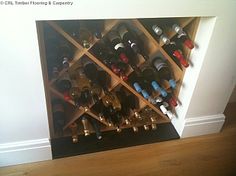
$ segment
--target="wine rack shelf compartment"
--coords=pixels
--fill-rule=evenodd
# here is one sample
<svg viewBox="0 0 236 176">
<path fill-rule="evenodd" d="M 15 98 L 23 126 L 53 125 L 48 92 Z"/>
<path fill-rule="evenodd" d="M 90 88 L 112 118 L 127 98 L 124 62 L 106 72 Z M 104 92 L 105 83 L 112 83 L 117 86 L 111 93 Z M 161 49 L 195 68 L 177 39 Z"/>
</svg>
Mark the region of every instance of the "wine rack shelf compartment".
<svg viewBox="0 0 236 176">
<path fill-rule="evenodd" d="M 184 75 L 185 69 L 180 63 L 182 63 L 163 42 L 160 42 L 161 35 L 155 33 L 153 29 L 153 25 L 159 25 L 170 41 L 176 42 L 178 49 L 188 63 L 191 50 L 181 44 L 179 37 L 181 35 L 175 31 L 168 25 L 173 22 L 178 24 L 193 42 L 200 18 L 190 17 L 183 18 L 136 19 L 88 20 L 69 20 L 47 21 L 38 21 L 37 24 L 41 58 L 48 111 L 51 138 L 59 138 L 64 136 L 72 135 L 73 140 L 78 141 L 73 137 L 84 134 L 88 130 L 99 138 L 100 132 L 105 133 L 107 131 L 115 130 L 119 131 L 128 128 L 133 128 L 134 132 L 138 128 L 158 128 L 158 124 L 165 123 L 170 123 L 170 118 L 175 116 L 174 108 L 176 101 L 174 97 L 178 97 L 178 93 L 180 89 Z M 71 134 L 76 129 L 71 129 L 78 126 L 77 134 Z M 161 73 L 162 68 L 168 69 Z"/>
</svg>

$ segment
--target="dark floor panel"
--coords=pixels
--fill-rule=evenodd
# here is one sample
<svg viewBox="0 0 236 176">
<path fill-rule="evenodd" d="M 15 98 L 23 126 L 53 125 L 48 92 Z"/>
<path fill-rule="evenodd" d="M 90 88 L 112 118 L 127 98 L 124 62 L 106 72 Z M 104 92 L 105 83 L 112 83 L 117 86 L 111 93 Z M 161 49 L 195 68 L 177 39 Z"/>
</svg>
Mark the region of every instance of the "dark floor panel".
<svg viewBox="0 0 236 176">
<path fill-rule="evenodd" d="M 145 144 L 158 142 L 170 140 L 175 139 L 179 139 L 179 135 L 174 128 L 171 123 L 159 124 L 157 130 L 152 130 L 146 131 L 142 128 L 139 128 L 139 132 L 135 133 L 130 129 L 124 129 L 120 134 L 115 131 L 111 131 L 103 133 L 103 137 L 101 140 L 97 140 L 95 135 L 93 134 L 87 137 L 83 136 L 79 136 L 79 141 L 76 145 L 72 143 L 71 137 L 67 137 L 58 139 L 52 139 L 51 142 L 53 158 L 59 158 L 77 155 L 90 153 L 114 149 L 127 147 Z"/>
</svg>

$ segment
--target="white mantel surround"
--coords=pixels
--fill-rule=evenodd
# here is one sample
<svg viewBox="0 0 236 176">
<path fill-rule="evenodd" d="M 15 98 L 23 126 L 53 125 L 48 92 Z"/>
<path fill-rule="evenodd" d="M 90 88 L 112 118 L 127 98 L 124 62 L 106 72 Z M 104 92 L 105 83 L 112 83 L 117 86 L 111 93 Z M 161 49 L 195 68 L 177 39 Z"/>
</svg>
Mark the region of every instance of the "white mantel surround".
<svg viewBox="0 0 236 176">
<path fill-rule="evenodd" d="M 0 111 L 0 166 L 10 165 L 51 159 L 51 152 L 49 140 L 49 133 L 46 106 L 37 37 L 35 21 L 40 20 L 73 19 L 108 18 L 131 18 L 185 16 L 197 16 L 206 17 L 201 19 L 199 30 L 196 37 L 196 41 L 199 45 L 199 48 L 193 51 L 191 57 L 194 67 L 187 69 L 184 79 L 184 85 L 181 89 L 179 98 L 182 103 L 177 109 L 179 117 L 172 122 L 181 137 L 186 137 L 219 132 L 224 122 L 224 115 L 222 114 L 235 84 L 236 68 L 236 54 L 235 50 L 236 42 L 236 32 L 235 28 L 236 24 L 236 0 L 184 0 L 178 1 L 166 0 L 162 1 L 158 0 L 128 0 L 111 1 L 103 0 L 71 0 L 75 4 L 71 6 L 6 6 L 0 5 L 0 50 L 1 54 L 0 61 L 0 67 L 1 83 L 0 90 L 1 94 Z"/>
</svg>

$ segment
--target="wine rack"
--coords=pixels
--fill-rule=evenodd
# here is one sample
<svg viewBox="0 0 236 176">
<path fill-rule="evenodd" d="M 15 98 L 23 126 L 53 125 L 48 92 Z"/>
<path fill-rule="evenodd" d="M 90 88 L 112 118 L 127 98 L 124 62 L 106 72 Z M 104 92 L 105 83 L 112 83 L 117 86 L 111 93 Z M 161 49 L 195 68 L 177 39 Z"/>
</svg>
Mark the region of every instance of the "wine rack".
<svg viewBox="0 0 236 176">
<path fill-rule="evenodd" d="M 79 126 L 78 135 L 84 135 L 80 118 L 85 114 L 86 114 L 95 119 L 100 123 L 102 133 L 109 131 L 117 130 L 113 126 L 109 126 L 108 122 L 100 119 L 97 113 L 93 111 L 94 103 L 90 103 L 87 110 L 81 107 L 76 107 L 74 101 L 70 100 L 65 101 L 66 116 L 65 123 L 63 130 L 64 131 L 63 136 L 59 136 L 55 133 L 52 112 L 52 107 L 51 100 L 54 98 L 64 99 L 63 94 L 57 89 L 56 85 L 57 81 L 67 74 L 71 74 L 81 67 L 82 67 L 81 61 L 85 58 L 93 62 L 99 69 L 103 70 L 109 74 L 111 80 L 108 91 L 113 92 L 122 88 L 129 95 L 135 95 L 137 103 L 137 111 L 145 116 L 145 112 L 149 111 L 149 114 L 152 114 L 156 118 L 154 122 L 145 122 L 146 125 L 150 126 L 152 124 L 158 128 L 158 125 L 164 123 L 170 123 L 170 119 L 165 115 L 155 106 L 147 100 L 131 86 L 128 82 L 123 80 L 104 64 L 101 60 L 93 51 L 94 46 L 106 37 L 111 30 L 116 29 L 119 24 L 124 23 L 131 27 L 135 32 L 139 38 L 144 44 L 144 49 L 150 58 L 146 61 L 142 56 L 138 55 L 138 61 L 137 66 L 141 67 L 146 64 L 150 63 L 155 56 L 160 56 L 167 60 L 173 72 L 173 76 L 177 84 L 177 88 L 173 92 L 173 96 L 177 98 L 182 82 L 184 76 L 185 68 L 177 64 L 165 50 L 163 44 L 158 41 L 156 36 L 150 30 L 145 23 L 149 20 L 155 20 L 156 23 L 162 23 L 171 19 L 177 21 L 180 26 L 185 30 L 193 41 L 196 33 L 199 21 L 199 18 L 194 17 L 186 17 L 182 18 L 173 18 L 151 19 L 113 19 L 104 20 L 104 27 L 102 33 L 102 39 L 96 39 L 94 36 L 89 48 L 84 48 L 80 42 L 64 29 L 60 22 L 62 21 L 38 21 L 37 26 L 40 51 L 44 82 L 46 95 L 48 114 L 51 138 L 53 139 L 67 136 L 71 136 L 69 126 L 76 122 Z M 45 33 L 44 25 L 48 26 L 57 34 L 72 45 L 74 49 L 74 54 L 73 58 L 70 62 L 68 68 L 60 70 L 56 78 L 49 77 L 47 61 L 47 57 L 45 39 L 48 37 Z M 164 27 L 163 30 L 170 39 L 174 39 L 176 37 L 176 33 Z M 183 47 L 183 55 L 188 59 L 191 51 L 185 47 Z M 128 77 L 135 71 L 129 66 L 125 73 Z M 170 87 L 166 80 L 163 84 L 163 88 L 168 91 Z M 120 127 L 121 129 L 132 128 L 132 125 L 122 124 Z M 142 127 L 145 123 L 141 121 L 136 123 L 136 127 Z M 100 101 L 105 95 L 103 91 L 99 97 Z M 130 116 L 130 118 L 134 116 L 133 111 Z M 191 61 L 190 61 L 190 70 L 192 66 Z M 95 133 L 92 129 L 90 132 Z M 157 92 L 154 96 L 158 96 Z M 83 21 L 82 19 L 77 21 Z"/>
</svg>

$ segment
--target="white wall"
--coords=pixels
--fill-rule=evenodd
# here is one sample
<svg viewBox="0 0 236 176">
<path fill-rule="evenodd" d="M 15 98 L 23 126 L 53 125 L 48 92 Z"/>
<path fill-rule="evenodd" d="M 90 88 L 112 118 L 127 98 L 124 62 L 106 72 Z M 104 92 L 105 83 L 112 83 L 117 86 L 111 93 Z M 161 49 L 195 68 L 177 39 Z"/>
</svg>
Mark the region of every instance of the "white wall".
<svg viewBox="0 0 236 176">
<path fill-rule="evenodd" d="M 34 160 L 14 160 L 14 155 L 11 155 L 11 150 L 6 150 L 12 145 L 11 141 L 17 144 L 26 141 L 26 146 L 31 147 L 32 143 L 31 140 L 36 140 L 37 146 L 39 141 L 43 141 L 43 146 L 49 146 L 44 157 L 39 158 L 35 157 L 35 160 L 49 159 L 51 156 L 49 143 L 45 145 L 45 141 L 49 138 L 48 126 L 46 108 L 37 40 L 35 20 L 60 19 L 101 18 L 119 18 L 175 16 L 217 16 L 216 21 L 211 21 L 208 23 L 216 27 L 209 32 L 213 34 L 209 41 L 209 47 L 200 49 L 200 53 L 206 49 L 205 56 L 197 62 L 203 69 L 198 68 L 194 73 L 193 79 L 190 83 L 191 85 L 188 90 L 180 92 L 181 100 L 183 104 L 179 109 L 181 117 L 173 122 L 180 135 L 184 129 L 185 119 L 217 114 L 222 113 L 231 93 L 235 83 L 235 57 L 236 55 L 234 50 L 235 46 L 236 31 L 233 29 L 236 25 L 235 17 L 236 1 L 228 0 L 223 1 L 213 0 L 201 0 L 197 1 L 191 0 L 174 1 L 168 0 L 163 1 L 157 0 L 143 1 L 145 0 L 121 0 L 117 1 L 95 0 L 74 0 L 74 5 L 71 7 L 40 6 L 36 7 L 24 6 L 0 6 L 0 20 L 1 24 L 0 33 L 0 46 L 1 58 L 0 67 L 1 83 L 0 90 L 1 94 L 0 111 L 0 165 L 6 165 L 30 161 Z M 191 77 L 191 68 L 186 74 L 186 79 Z M 197 81 L 197 86 L 191 84 Z M 5 157 L 8 151 L 8 158 Z M 15 148 L 14 151 L 20 151 Z M 36 153 L 41 151 L 35 150 Z"/>
</svg>

